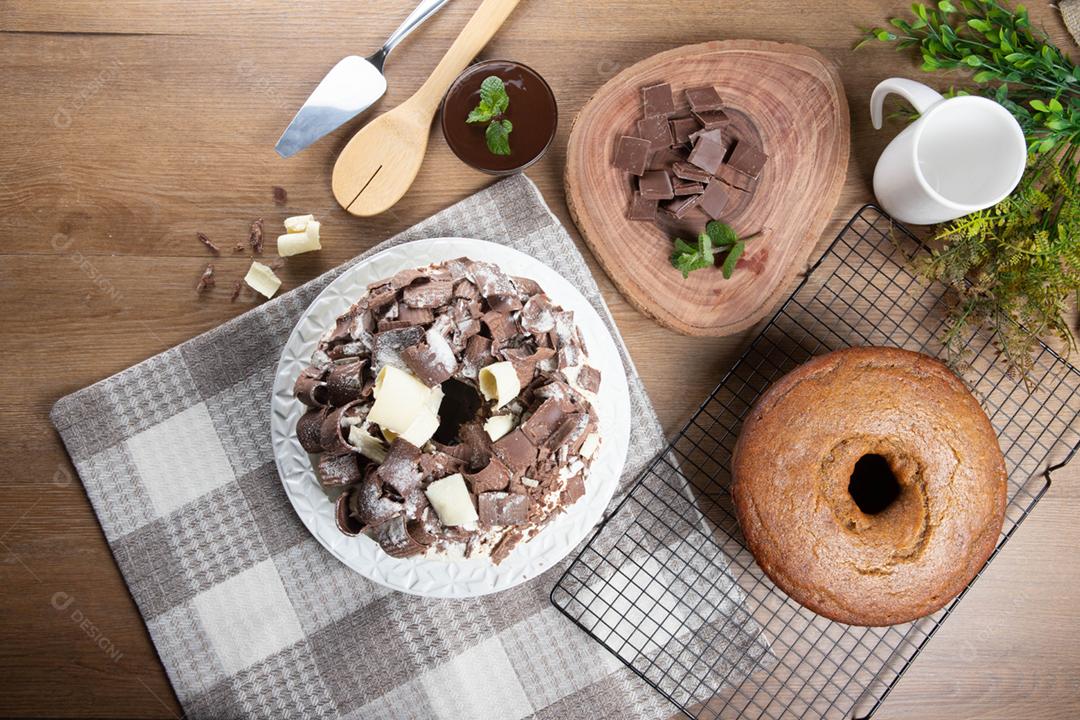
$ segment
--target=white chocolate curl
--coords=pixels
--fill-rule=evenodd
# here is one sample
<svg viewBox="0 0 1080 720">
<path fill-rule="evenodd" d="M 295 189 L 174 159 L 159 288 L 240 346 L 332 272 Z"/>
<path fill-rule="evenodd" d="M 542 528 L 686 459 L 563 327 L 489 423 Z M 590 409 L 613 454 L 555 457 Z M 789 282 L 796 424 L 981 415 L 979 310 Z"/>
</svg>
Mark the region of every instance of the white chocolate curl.
<svg viewBox="0 0 1080 720">
<path fill-rule="evenodd" d="M 313 215 L 310 214 L 306 215 L 289 217 L 285 219 L 284 224 L 285 229 L 291 233 L 305 231 L 309 223 L 314 220 Z"/>
<path fill-rule="evenodd" d="M 520 381 L 512 363 L 508 361 L 501 361 L 485 367 L 480 370 L 478 375 L 480 390 L 486 399 L 495 402 L 494 409 L 499 409 L 515 398 L 519 393 L 521 389 Z"/>
<path fill-rule="evenodd" d="M 439 418 L 427 406 L 423 406 L 415 417 L 413 421 L 405 432 L 401 433 L 400 437 L 409 442 L 418 448 L 422 447 L 435 433 L 439 426 Z"/>
<path fill-rule="evenodd" d="M 384 430 L 389 430 L 398 435 L 405 434 L 422 410 L 430 410 L 428 405 L 431 401 L 431 390 L 418 379 L 409 372 L 387 365 L 382 368 L 376 378 L 374 389 L 376 400 L 369 413 L 368 420 L 379 425 Z"/>
<path fill-rule="evenodd" d="M 514 418 L 510 415 L 497 415 L 492 417 L 485 422 L 483 427 L 493 442 L 498 440 L 510 432 L 514 427 Z"/>
<path fill-rule="evenodd" d="M 447 526 L 458 526 L 474 523 L 479 519 L 470 497 L 463 477 L 460 473 L 456 473 L 431 483 L 425 491 L 426 496 L 443 524 Z"/>
<path fill-rule="evenodd" d="M 308 252 L 322 250 L 319 234 L 320 222 L 312 221 L 307 224 L 306 230 L 278 236 L 277 241 L 277 249 L 279 256 L 286 257 Z"/>
<path fill-rule="evenodd" d="M 358 449 L 360 454 L 378 463 L 385 461 L 387 450 L 386 446 L 373 436 L 364 428 L 360 425 L 354 425 L 350 428 L 348 442 Z"/>
<path fill-rule="evenodd" d="M 268 298 L 272 298 L 283 282 L 276 275 L 270 267 L 257 261 L 253 261 L 251 266 L 244 278 L 245 283 L 258 292 Z"/>
</svg>

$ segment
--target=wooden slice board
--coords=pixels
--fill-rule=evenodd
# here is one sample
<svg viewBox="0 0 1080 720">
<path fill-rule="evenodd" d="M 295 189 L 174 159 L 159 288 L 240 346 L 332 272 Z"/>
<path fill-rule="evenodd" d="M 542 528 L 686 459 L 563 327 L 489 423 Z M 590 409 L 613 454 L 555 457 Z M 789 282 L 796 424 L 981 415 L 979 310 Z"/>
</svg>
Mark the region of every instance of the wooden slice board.
<svg viewBox="0 0 1080 720">
<path fill-rule="evenodd" d="M 577 115 L 570 135 L 565 180 L 568 205 L 577 226 L 604 269 L 631 304 L 666 327 L 689 335 L 720 336 L 742 331 L 765 317 L 789 290 L 792 279 L 806 267 L 810 253 L 818 241 L 839 198 L 848 166 L 850 135 L 848 106 L 837 72 L 827 59 L 807 47 L 761 41 L 715 41 L 663 51 L 626 69 L 602 86 Z M 732 131 L 758 137 L 769 158 L 750 197 L 724 219 L 743 237 L 765 228 L 765 234 L 748 242 L 744 264 L 726 281 L 717 267 L 696 271 L 686 280 L 669 263 L 673 237 L 652 223 L 629 221 L 626 212 L 633 187 L 630 176 L 611 165 L 617 138 L 632 133 L 641 113 L 640 87 L 668 81 L 676 95 L 676 107 L 684 103 L 683 89 L 714 84 L 735 119 Z"/>
</svg>

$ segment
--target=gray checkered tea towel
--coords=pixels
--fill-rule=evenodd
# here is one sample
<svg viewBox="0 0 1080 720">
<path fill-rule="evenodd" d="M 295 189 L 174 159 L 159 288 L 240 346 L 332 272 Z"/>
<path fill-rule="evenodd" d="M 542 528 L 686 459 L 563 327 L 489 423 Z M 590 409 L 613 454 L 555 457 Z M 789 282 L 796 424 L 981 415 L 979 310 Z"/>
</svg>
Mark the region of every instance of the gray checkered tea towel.
<svg viewBox="0 0 1080 720">
<path fill-rule="evenodd" d="M 180 701 L 189 717 L 358 718 L 657 718 L 671 715 L 672 707 L 550 605 L 548 594 L 569 560 L 521 586 L 494 595 L 463 600 L 434 600 L 389 591 L 342 566 L 311 537 L 290 506 L 275 468 L 269 430 L 271 384 L 279 354 L 301 312 L 343 268 L 338 268 L 213 330 L 57 402 L 51 416 L 71 456 Z M 548 264 L 574 284 L 595 307 L 618 342 L 629 380 L 635 424 L 622 489 L 664 445 L 660 425 L 595 283 L 571 239 L 528 178 L 518 176 L 497 183 L 359 256 L 353 263 L 389 245 L 426 237 L 465 236 L 510 244 Z"/>
</svg>

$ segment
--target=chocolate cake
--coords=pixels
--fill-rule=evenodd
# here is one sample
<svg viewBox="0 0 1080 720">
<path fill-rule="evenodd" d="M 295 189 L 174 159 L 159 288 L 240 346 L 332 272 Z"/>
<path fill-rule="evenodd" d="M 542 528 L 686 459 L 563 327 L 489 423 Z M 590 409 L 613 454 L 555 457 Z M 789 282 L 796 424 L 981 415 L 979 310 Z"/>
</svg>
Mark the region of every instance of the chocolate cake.
<svg viewBox="0 0 1080 720">
<path fill-rule="evenodd" d="M 586 492 L 588 473 L 600 443 L 595 400 L 601 380 L 599 371 L 587 364 L 587 351 L 571 312 L 556 306 L 533 280 L 509 276 L 492 264 L 463 258 L 407 271 L 374 284 L 322 337 L 309 365 L 295 381 L 294 394 L 308 409 L 297 423 L 297 437 L 306 451 L 315 455 L 319 481 L 335 498 L 338 529 L 348 535 L 367 534 L 392 556 L 401 558 L 424 554 L 452 558 L 487 556 L 496 564 Z"/>
</svg>

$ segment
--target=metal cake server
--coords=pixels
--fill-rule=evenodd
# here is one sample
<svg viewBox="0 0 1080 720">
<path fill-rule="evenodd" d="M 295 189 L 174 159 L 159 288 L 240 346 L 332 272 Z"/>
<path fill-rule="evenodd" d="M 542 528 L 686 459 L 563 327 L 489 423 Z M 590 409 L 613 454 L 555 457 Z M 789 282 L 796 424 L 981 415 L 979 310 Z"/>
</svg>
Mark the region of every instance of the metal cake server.
<svg viewBox="0 0 1080 720">
<path fill-rule="evenodd" d="M 446 4 L 449 0 L 422 0 L 414 10 L 389 37 L 381 48 L 366 59 L 353 55 L 343 58 L 325 76 L 294 117 L 274 147 L 281 157 L 290 157 L 368 108 L 386 92 L 387 84 L 383 72 L 383 65 L 387 56 L 401 40 Z"/>
</svg>

